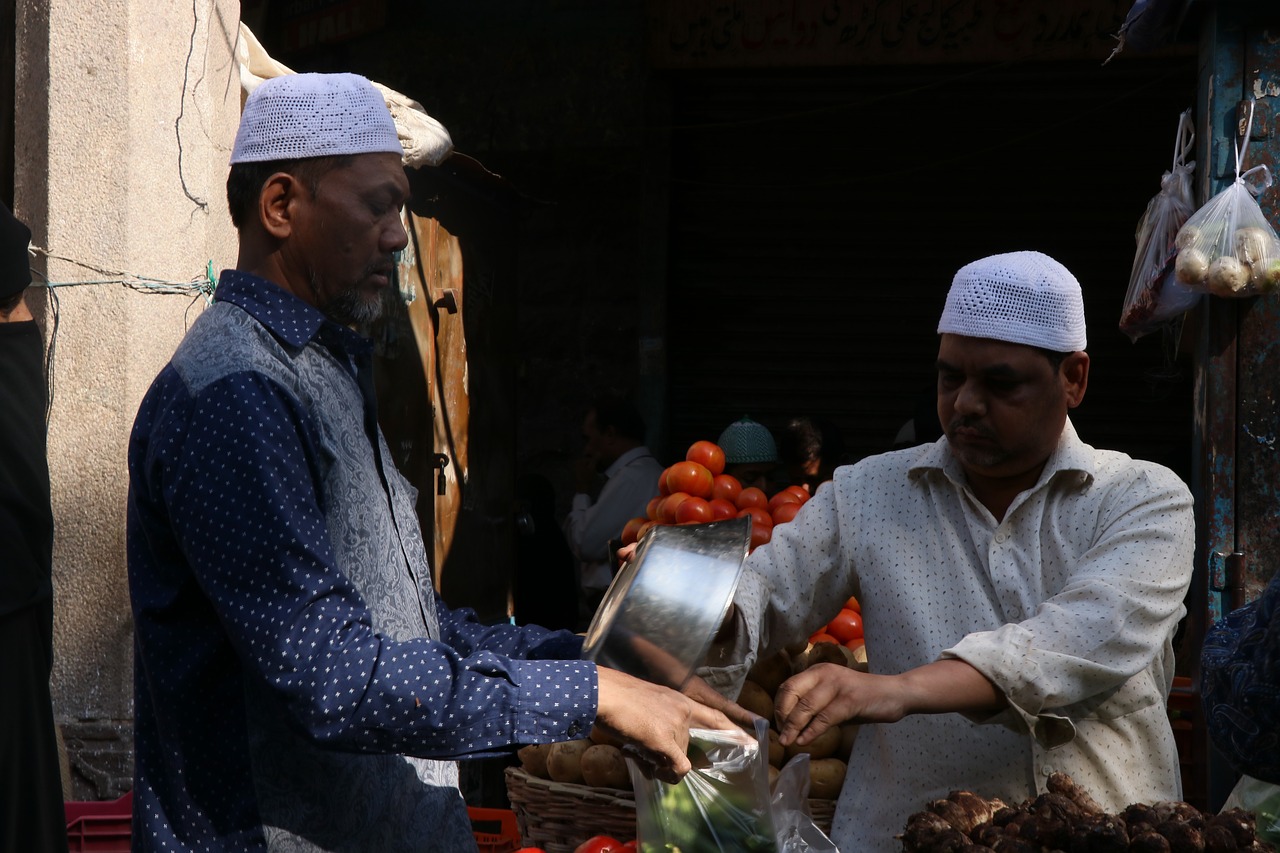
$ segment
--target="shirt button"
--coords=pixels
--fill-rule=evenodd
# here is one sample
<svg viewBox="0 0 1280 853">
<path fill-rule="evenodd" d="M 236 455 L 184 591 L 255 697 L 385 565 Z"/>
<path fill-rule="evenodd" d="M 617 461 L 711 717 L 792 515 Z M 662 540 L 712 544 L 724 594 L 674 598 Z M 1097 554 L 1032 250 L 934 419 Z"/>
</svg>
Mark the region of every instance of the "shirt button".
<svg viewBox="0 0 1280 853">
<path fill-rule="evenodd" d="M 1054 771 L 1052 766 L 1047 764 L 1042 767 L 1041 773 L 1046 777 L 1050 776 Z"/>
<path fill-rule="evenodd" d="M 1002 531 L 997 533 L 995 537 L 995 542 L 1003 544 L 1008 538 L 1008 534 Z"/>
</svg>

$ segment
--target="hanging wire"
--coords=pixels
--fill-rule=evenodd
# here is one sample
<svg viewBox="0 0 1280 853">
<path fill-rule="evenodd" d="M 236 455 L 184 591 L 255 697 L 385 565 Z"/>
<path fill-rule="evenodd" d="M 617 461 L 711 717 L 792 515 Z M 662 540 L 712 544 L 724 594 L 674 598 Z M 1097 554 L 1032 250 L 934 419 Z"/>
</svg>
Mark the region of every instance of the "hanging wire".
<svg viewBox="0 0 1280 853">
<path fill-rule="evenodd" d="M 59 289 L 63 287 L 121 285 L 143 293 L 189 295 L 193 297 L 183 318 L 187 326 L 190 309 L 201 299 L 210 305 L 218 283 L 210 259 L 203 272 L 189 281 L 174 281 L 122 271 L 114 270 L 51 252 L 43 247 L 31 243 L 27 248 L 30 255 L 64 261 L 107 277 L 67 281 L 51 281 L 41 270 L 31 267 L 33 286 L 43 288 L 48 295 L 49 340 L 46 352 L 45 372 L 48 395 L 46 410 L 46 425 L 50 421 L 55 391 L 55 356 L 60 320 Z"/>
</svg>

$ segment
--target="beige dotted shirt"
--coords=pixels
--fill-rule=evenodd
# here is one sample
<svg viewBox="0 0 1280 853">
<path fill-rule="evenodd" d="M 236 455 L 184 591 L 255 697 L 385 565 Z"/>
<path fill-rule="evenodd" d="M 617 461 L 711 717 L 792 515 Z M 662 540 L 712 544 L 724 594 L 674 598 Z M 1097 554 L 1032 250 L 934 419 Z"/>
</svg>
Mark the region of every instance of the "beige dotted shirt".
<svg viewBox="0 0 1280 853">
<path fill-rule="evenodd" d="M 750 555 L 736 597 L 739 629 L 735 649 L 722 649 L 708 680 L 732 695 L 753 659 L 803 638 L 836 614 L 849 595 L 861 601 L 871 672 L 896 674 L 941 658 L 961 658 L 988 676 L 1008 696 L 1010 708 L 981 720 L 950 714 L 911 716 L 895 724 L 865 725 L 859 733 L 834 822 L 833 839 L 845 853 L 894 853 L 908 816 L 951 790 L 964 789 L 1016 803 L 1041 791 L 1050 772 L 1066 771 L 1111 811 L 1133 802 L 1180 798 L 1178 758 L 1165 708 L 1174 666 L 1171 641 L 1191 578 L 1194 530 L 1191 495 L 1183 482 L 1165 467 L 1084 445 L 1069 422 L 1037 485 L 1017 497 L 1000 523 L 972 495 L 943 438 L 935 444 L 879 455 L 837 471 L 834 481 L 821 487 L 792 523 L 775 528 L 772 542 Z"/>
</svg>

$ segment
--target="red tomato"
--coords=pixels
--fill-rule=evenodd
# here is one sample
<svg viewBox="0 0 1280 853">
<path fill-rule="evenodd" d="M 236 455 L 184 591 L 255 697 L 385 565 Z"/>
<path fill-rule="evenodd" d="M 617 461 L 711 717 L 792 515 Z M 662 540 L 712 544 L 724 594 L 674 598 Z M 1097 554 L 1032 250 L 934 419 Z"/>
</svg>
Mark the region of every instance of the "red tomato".
<svg viewBox="0 0 1280 853">
<path fill-rule="evenodd" d="M 714 520 L 722 520 L 731 519 L 737 516 L 738 510 L 732 502 L 724 499 L 713 498 L 709 503 Z"/>
<path fill-rule="evenodd" d="M 625 843 L 619 848 L 623 851 L 639 851 L 638 840 L 634 839 Z"/>
<path fill-rule="evenodd" d="M 709 502 L 702 498 L 690 496 L 677 507 L 675 515 L 676 524 L 684 524 L 705 523 L 715 520 Z"/>
<path fill-rule="evenodd" d="M 724 452 L 719 446 L 712 442 L 704 440 L 700 440 L 693 443 L 687 451 L 686 460 L 700 464 L 707 468 L 713 476 L 721 474 L 724 470 L 726 459 Z"/>
<path fill-rule="evenodd" d="M 814 644 L 825 642 L 839 644 L 838 640 L 835 637 L 824 631 L 820 631 L 810 636 L 809 641 Z"/>
<path fill-rule="evenodd" d="M 844 643 L 843 645 L 851 651 L 856 652 L 860 649 L 864 648 L 865 644 L 862 638 Z"/>
<path fill-rule="evenodd" d="M 659 477 L 658 482 L 659 496 L 664 497 L 671 493 L 667 483 L 667 476 L 671 468 L 668 467 L 662 471 Z"/>
<path fill-rule="evenodd" d="M 843 609 L 828 623 L 825 630 L 843 644 L 863 637 L 863 627 L 860 615 L 852 610 Z"/>
<path fill-rule="evenodd" d="M 661 508 L 664 497 L 660 495 L 653 498 L 648 502 L 646 509 L 646 517 L 653 520 L 659 520 Z"/>
<path fill-rule="evenodd" d="M 644 517 L 636 517 L 627 521 L 622 531 L 620 538 L 623 545 L 628 545 L 636 541 L 638 537 L 640 527 L 648 520 Z"/>
<path fill-rule="evenodd" d="M 803 487 L 798 485 L 789 485 L 783 490 L 796 496 L 801 504 L 807 501 L 811 496 L 809 492 Z"/>
<path fill-rule="evenodd" d="M 682 491 L 678 491 L 671 494 L 664 499 L 660 511 L 660 521 L 669 524 L 674 524 L 676 511 L 681 504 L 692 496 Z"/>
<path fill-rule="evenodd" d="M 672 493 L 679 492 L 684 492 L 696 497 L 707 499 L 712 498 L 713 474 L 704 466 L 695 462 L 684 461 L 675 463 L 669 468 L 665 479 L 668 487 Z"/>
<path fill-rule="evenodd" d="M 750 517 L 752 520 L 752 526 L 753 530 L 758 527 L 772 528 L 773 524 L 772 518 L 767 511 L 758 507 L 747 507 L 738 511 L 737 517 Z"/>
<path fill-rule="evenodd" d="M 742 490 L 741 484 L 733 475 L 721 474 L 714 476 L 712 498 L 725 500 L 735 505 Z"/>
<path fill-rule="evenodd" d="M 657 520 L 649 520 L 640 526 L 637 532 L 637 541 L 643 538 L 646 533 L 653 527 L 661 524 L 661 522 Z"/>
<path fill-rule="evenodd" d="M 763 509 L 767 509 L 768 505 L 768 498 L 764 492 L 757 487 L 748 487 L 743 489 L 737 498 L 736 505 L 741 509 L 752 507 L 757 507 Z"/>
<path fill-rule="evenodd" d="M 768 503 L 768 508 L 771 513 L 780 505 L 788 503 L 799 505 L 804 502 L 793 493 L 784 489 L 770 497 Z"/>
<path fill-rule="evenodd" d="M 800 503 L 781 503 L 773 510 L 771 514 L 775 525 L 786 523 L 792 520 L 798 513 L 801 507 Z"/>
<path fill-rule="evenodd" d="M 843 607 L 844 609 L 848 609 L 860 614 L 861 612 L 860 604 L 856 598 L 851 596 L 846 602 Z"/>
<path fill-rule="evenodd" d="M 575 848 L 574 853 L 619 853 L 622 849 L 622 842 L 611 836 L 603 835 L 596 835 L 583 842 Z"/>
<path fill-rule="evenodd" d="M 772 526 L 765 526 L 753 523 L 751 530 L 750 539 L 749 551 L 769 542 L 772 535 Z"/>
</svg>

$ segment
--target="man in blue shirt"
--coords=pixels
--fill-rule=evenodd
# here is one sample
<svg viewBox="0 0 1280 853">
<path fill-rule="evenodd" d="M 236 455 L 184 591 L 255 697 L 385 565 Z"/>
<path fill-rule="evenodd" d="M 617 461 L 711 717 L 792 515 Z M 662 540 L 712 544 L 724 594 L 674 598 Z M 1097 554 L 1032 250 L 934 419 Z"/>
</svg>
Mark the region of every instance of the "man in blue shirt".
<svg viewBox="0 0 1280 853">
<path fill-rule="evenodd" d="M 514 745 L 583 738 L 594 724 L 632 741 L 669 778 L 685 772 L 688 726 L 727 727 L 728 717 L 676 693 L 579 660 L 581 639 L 568 632 L 479 624 L 470 611 L 449 609 L 436 595 L 413 505 L 416 492 L 395 469 L 376 422 L 369 343 L 348 326 L 375 318 L 393 271 L 392 254 L 407 244 L 399 213 L 409 194 L 396 130 L 380 93 L 359 76 L 304 74 L 271 79 L 249 96 L 233 152 L 227 199 L 241 240 L 237 269 L 223 272 L 214 303 L 196 322 L 142 402 L 130 442 L 129 579 L 135 622 L 135 850 L 475 850 L 452 759 L 507 753 Z"/>
</svg>

